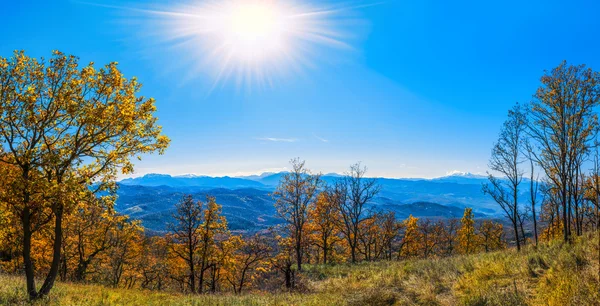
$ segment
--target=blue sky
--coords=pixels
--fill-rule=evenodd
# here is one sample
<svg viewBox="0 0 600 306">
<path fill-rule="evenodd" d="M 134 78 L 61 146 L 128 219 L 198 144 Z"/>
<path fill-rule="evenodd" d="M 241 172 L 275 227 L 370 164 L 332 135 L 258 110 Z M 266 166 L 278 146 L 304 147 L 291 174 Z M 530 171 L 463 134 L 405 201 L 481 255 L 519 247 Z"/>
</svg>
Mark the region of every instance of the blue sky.
<svg viewBox="0 0 600 306">
<path fill-rule="evenodd" d="M 352 48 L 318 49 L 306 56 L 309 63 L 280 77 L 270 86 L 238 87 L 233 80 L 222 81 L 214 89 L 210 74 L 197 64 L 206 56 L 200 52 L 183 51 L 161 41 L 161 37 L 145 30 L 162 26 L 126 10 L 72 1 L 5 1 L 0 12 L 0 55 L 8 58 L 14 49 L 24 49 L 31 56 L 48 56 L 53 48 L 79 56 L 84 63 L 94 61 L 98 65 L 117 60 L 126 76 L 137 76 L 144 85 L 143 94 L 156 98 L 160 123 L 173 142 L 166 154 L 147 156 L 137 164 L 137 175 L 152 172 L 179 174 L 239 175 L 284 169 L 292 157 L 302 157 L 315 172 L 343 172 L 352 162 L 363 161 L 372 176 L 399 177 L 437 177 L 455 170 L 477 173 L 486 172 L 490 150 L 508 110 L 516 101 L 528 102 L 535 91 L 544 69 L 551 69 L 563 60 L 600 69 L 600 17 L 600 3 L 592 1 L 386 1 L 367 6 L 320 0 L 313 2 L 318 6 L 339 5 L 355 7 L 347 12 L 344 39 Z M 151 8 L 161 1 L 98 1 L 94 4 Z"/>
</svg>

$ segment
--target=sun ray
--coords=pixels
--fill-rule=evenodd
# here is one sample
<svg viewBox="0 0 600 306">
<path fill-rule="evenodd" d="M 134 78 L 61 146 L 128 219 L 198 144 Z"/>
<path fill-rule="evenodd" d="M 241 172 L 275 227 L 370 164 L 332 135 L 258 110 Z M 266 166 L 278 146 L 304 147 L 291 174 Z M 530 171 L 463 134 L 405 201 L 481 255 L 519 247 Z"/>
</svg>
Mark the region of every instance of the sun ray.
<svg viewBox="0 0 600 306">
<path fill-rule="evenodd" d="M 144 36 L 158 37 L 160 44 L 172 48 L 178 53 L 176 60 L 183 61 L 190 71 L 200 71 L 212 79 L 211 91 L 229 82 L 238 87 L 247 87 L 246 89 L 275 86 L 276 82 L 290 75 L 301 73 L 302 70 L 314 67 L 330 53 L 338 57 L 341 52 L 353 50 L 352 43 L 356 35 L 357 18 L 352 5 L 336 4 L 323 5 L 315 1 L 277 0 L 196 0 L 169 7 L 159 7 L 152 9 L 130 9 L 140 15 L 145 30 Z"/>
</svg>

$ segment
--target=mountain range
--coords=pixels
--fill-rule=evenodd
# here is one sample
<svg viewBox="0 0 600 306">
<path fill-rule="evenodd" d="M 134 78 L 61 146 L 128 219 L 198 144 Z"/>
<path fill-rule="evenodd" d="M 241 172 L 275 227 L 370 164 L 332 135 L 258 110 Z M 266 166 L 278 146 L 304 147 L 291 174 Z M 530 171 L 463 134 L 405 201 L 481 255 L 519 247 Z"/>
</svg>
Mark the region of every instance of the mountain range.
<svg viewBox="0 0 600 306">
<path fill-rule="evenodd" d="M 275 201 L 271 195 L 285 172 L 249 176 L 231 177 L 227 176 L 217 177 L 189 175 L 175 176 L 164 174 L 148 174 L 140 177 L 123 179 L 119 182 L 118 197 L 116 205 L 117 210 L 139 220 L 149 231 L 164 232 L 168 227 L 175 204 L 186 194 L 192 194 L 196 199 L 205 200 L 207 195 L 215 196 L 225 215 L 232 230 L 259 230 L 279 223 L 274 206 Z M 467 173 L 454 173 L 448 176 L 432 179 L 376 178 L 377 182 L 381 187 L 381 191 L 368 205 L 369 210 L 394 211 L 398 218 L 405 218 L 411 214 L 416 217 L 438 218 L 460 218 L 465 207 L 472 207 L 477 217 L 498 217 L 501 213 L 498 206 L 490 197 L 483 194 L 481 185 L 486 181 L 486 177 Z M 330 184 L 339 179 L 340 174 L 324 174 L 321 179 Z M 528 184 L 524 184 L 520 196 L 524 204 L 528 193 Z"/>
</svg>

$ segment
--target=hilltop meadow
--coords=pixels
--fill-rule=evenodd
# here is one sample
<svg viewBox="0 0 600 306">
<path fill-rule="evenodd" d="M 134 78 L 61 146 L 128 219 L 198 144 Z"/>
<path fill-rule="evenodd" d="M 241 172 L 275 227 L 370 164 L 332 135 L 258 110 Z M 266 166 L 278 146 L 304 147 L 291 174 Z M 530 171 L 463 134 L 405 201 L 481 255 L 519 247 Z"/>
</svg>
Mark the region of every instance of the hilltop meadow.
<svg viewBox="0 0 600 306">
<path fill-rule="evenodd" d="M 598 305 L 600 298 L 600 287 L 597 239 L 587 236 L 567 246 L 559 240 L 540 244 L 537 248 L 529 246 L 519 253 L 513 248 L 501 251 L 472 255 L 462 255 L 439 259 L 395 261 L 386 261 L 371 263 L 327 265 L 311 265 L 299 276 L 302 287 L 301 291 L 272 293 L 256 292 L 239 295 L 230 294 L 194 296 L 135 289 L 115 289 L 101 286 L 59 282 L 52 295 L 35 302 L 31 305 Z M 30 305 L 24 289 L 23 278 L 15 276 L 0 275 L 0 305 Z"/>
</svg>

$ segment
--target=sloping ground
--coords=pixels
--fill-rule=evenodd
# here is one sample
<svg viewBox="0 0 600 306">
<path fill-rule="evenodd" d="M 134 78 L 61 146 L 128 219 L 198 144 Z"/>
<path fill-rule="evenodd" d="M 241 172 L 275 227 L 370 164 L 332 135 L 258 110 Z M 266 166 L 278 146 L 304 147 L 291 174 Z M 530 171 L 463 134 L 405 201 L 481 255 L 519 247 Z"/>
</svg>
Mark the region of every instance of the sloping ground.
<svg viewBox="0 0 600 306">
<path fill-rule="evenodd" d="M 500 252 L 442 259 L 420 260 L 397 262 L 364 263 L 359 265 L 315 266 L 309 267 L 299 280 L 306 288 L 304 293 L 254 293 L 241 296 L 228 295 L 186 296 L 177 294 L 106 288 L 100 286 L 59 283 L 49 299 L 38 302 L 37 305 L 600 305 L 600 286 L 598 276 L 598 258 L 597 239 L 588 237 L 575 242 L 572 246 L 563 245 L 558 241 L 542 245 L 537 250 L 529 247 L 519 254 L 513 249 Z M 0 305 L 26 305 L 23 279 L 19 277 L 0 275 Z"/>
</svg>

